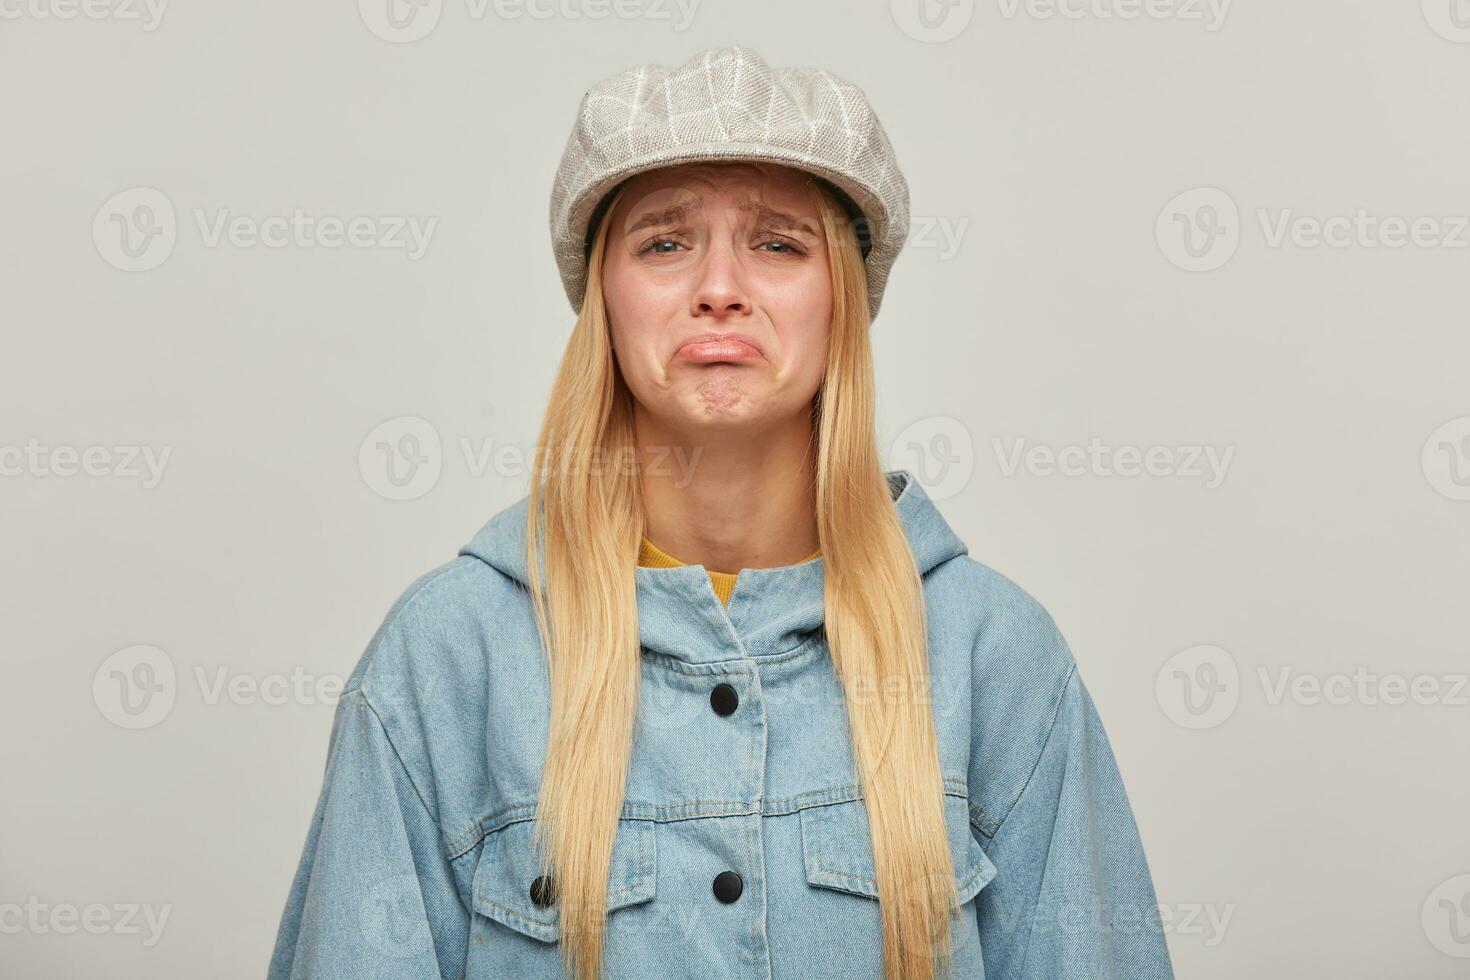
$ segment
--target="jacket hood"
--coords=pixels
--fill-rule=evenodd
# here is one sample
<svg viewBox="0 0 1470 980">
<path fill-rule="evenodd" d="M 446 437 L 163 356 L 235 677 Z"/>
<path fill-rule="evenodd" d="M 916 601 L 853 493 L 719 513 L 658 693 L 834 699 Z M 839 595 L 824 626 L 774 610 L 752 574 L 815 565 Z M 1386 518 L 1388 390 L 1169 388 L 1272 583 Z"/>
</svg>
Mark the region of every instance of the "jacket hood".
<svg viewBox="0 0 1470 980">
<path fill-rule="evenodd" d="M 727 606 L 720 602 L 702 564 L 665 568 L 636 567 L 641 642 L 649 649 L 694 662 L 780 654 L 811 639 L 809 634 L 823 625 L 824 560 L 821 556 L 795 565 L 741 569 Z M 921 576 L 968 551 L 966 546 L 950 527 L 915 477 L 905 469 L 885 473 L 900 519 Z M 524 545 L 529 502 L 528 494 L 492 517 L 458 554 L 479 559 L 515 581 L 529 588 Z"/>
</svg>

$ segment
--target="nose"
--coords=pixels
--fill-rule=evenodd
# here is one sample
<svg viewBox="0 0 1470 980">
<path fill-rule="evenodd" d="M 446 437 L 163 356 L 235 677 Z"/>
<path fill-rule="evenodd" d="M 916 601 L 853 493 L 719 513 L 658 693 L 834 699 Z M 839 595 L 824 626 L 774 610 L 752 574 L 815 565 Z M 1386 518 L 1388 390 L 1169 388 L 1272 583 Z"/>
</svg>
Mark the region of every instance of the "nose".
<svg viewBox="0 0 1470 980">
<path fill-rule="evenodd" d="M 691 315 L 698 317 L 713 317 L 717 319 L 750 313 L 750 301 L 735 245 L 727 243 L 711 244 L 706 252 L 691 300 Z"/>
</svg>

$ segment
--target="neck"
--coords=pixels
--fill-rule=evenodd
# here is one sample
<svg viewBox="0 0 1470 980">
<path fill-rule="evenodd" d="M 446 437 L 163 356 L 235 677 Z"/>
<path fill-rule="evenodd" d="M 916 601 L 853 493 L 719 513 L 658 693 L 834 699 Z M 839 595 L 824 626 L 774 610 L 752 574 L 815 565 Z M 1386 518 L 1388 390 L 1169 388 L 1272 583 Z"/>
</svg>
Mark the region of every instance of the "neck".
<svg viewBox="0 0 1470 980">
<path fill-rule="evenodd" d="M 818 548 L 815 515 L 813 436 L 811 420 L 803 415 L 799 422 L 761 432 L 691 437 L 671 433 L 640 417 L 635 424 L 645 520 L 645 536 L 666 552 L 712 571 L 736 572 L 744 568 L 774 567 L 802 562 Z"/>
</svg>

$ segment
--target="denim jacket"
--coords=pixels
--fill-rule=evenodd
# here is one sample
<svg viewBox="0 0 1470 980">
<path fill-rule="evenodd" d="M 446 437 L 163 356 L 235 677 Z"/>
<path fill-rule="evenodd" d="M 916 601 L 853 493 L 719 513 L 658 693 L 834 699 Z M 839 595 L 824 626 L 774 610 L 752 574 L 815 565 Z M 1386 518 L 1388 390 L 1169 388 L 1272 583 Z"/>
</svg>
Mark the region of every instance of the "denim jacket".
<svg viewBox="0 0 1470 980">
<path fill-rule="evenodd" d="M 636 569 L 642 691 L 625 803 L 616 834 L 607 897 L 606 976 L 616 978 L 881 978 L 880 898 L 840 685 L 829 657 L 823 627 L 823 557 L 794 565 L 741 571 L 727 607 L 721 604 L 702 565 Z M 527 591 L 523 544 L 528 499 L 524 497 L 492 518 L 455 559 L 420 577 L 397 599 L 346 683 L 334 716 L 323 784 L 280 924 L 269 972 L 271 978 L 562 978 L 557 906 L 531 897 L 538 870 L 530 839 L 548 732 L 548 674 Z M 1043 606 L 1013 582 L 973 558 L 908 470 L 887 475 L 923 584 L 928 614 L 933 707 L 960 913 L 952 929 L 954 976 L 976 980 L 1173 977 L 1149 869 L 1110 744 L 1067 644 Z"/>
</svg>

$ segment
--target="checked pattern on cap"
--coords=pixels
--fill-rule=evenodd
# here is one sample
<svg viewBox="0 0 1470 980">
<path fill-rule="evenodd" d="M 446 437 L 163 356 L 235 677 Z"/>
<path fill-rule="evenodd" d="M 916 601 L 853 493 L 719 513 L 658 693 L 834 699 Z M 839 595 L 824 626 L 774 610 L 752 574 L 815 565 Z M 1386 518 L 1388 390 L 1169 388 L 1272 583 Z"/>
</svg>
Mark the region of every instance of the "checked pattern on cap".
<svg viewBox="0 0 1470 980">
<path fill-rule="evenodd" d="M 908 224 L 908 188 L 883 128 L 860 88 L 821 69 L 794 67 L 772 70 L 758 54 L 744 47 L 711 48 L 678 67 L 646 65 L 624 71 L 596 84 L 585 95 L 553 185 L 551 223 L 556 259 L 574 309 L 579 309 L 585 285 L 585 237 L 590 217 L 601 198 L 624 178 L 645 170 L 684 162 L 726 159 L 763 159 L 816 172 L 846 191 L 872 225 L 873 246 L 866 260 L 871 311 L 875 314 L 892 264 L 903 244 Z"/>
</svg>

